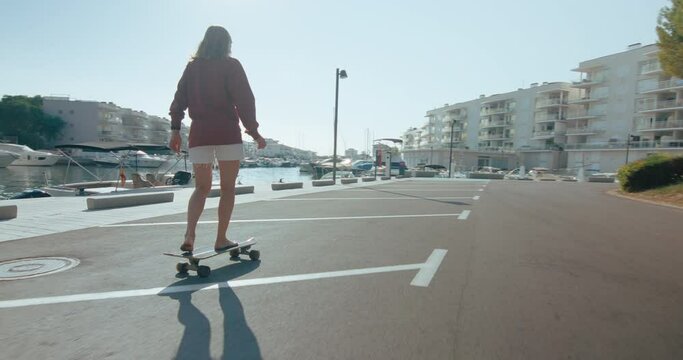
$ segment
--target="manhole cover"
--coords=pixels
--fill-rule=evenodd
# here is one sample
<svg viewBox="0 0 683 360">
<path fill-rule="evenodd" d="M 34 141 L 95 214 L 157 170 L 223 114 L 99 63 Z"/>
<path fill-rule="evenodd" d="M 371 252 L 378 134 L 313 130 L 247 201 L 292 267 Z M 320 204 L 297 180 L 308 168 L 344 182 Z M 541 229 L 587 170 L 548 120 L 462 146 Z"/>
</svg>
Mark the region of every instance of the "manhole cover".
<svg viewBox="0 0 683 360">
<path fill-rule="evenodd" d="M 0 280 L 13 280 L 24 279 L 46 275 L 66 270 L 74 267 L 79 264 L 79 260 L 70 258 L 60 257 L 43 257 L 41 258 L 29 258 L 0 262 Z"/>
</svg>

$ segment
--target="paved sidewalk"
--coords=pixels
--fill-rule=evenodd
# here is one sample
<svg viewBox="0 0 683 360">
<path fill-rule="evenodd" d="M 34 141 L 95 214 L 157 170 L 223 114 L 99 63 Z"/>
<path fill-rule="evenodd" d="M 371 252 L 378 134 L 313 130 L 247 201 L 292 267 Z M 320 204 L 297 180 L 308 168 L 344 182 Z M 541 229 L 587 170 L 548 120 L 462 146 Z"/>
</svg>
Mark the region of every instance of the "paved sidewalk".
<svg viewBox="0 0 683 360">
<path fill-rule="evenodd" d="M 185 188 L 174 191 L 174 202 L 101 210 L 87 210 L 86 201 L 87 197 L 57 197 L 14 200 L 3 200 L 1 205 L 9 205 L 16 204 L 18 208 L 17 218 L 0 222 L 0 242 L 8 241 L 81 229 L 136 220 L 158 216 L 182 213 L 186 212 L 188 201 L 194 188 Z M 272 191 L 269 184 L 256 185 L 253 194 L 236 195 L 236 204 L 246 203 L 279 198 L 290 196 L 349 188 L 373 186 L 394 182 L 402 180 L 392 180 L 368 182 L 362 183 L 359 179 L 359 183 L 355 184 L 313 187 L 310 182 L 304 183 L 304 188 L 290 190 Z M 205 209 L 212 209 L 218 206 L 219 197 L 207 198 Z"/>
</svg>

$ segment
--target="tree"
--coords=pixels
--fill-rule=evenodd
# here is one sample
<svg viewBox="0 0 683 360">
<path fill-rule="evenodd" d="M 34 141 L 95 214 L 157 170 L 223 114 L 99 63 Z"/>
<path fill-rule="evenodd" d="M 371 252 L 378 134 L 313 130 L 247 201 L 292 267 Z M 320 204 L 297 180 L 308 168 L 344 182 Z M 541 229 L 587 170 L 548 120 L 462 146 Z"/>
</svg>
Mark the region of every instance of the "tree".
<svg viewBox="0 0 683 360">
<path fill-rule="evenodd" d="M 683 78 L 683 0 L 672 0 L 672 6 L 663 8 L 660 12 L 658 19 L 658 25 L 656 29 L 659 41 L 657 43 L 660 49 L 659 54 L 659 59 L 665 73 L 672 76 Z"/>
<path fill-rule="evenodd" d="M 17 136 L 19 144 L 24 144 L 34 148 L 44 148 L 46 144 L 55 140 L 59 137 L 66 124 L 60 117 L 54 116 L 47 114 L 42 111 L 42 98 L 39 96 L 32 97 L 22 96 L 4 96 L 0 102 L 0 134 L 7 136 Z"/>
</svg>

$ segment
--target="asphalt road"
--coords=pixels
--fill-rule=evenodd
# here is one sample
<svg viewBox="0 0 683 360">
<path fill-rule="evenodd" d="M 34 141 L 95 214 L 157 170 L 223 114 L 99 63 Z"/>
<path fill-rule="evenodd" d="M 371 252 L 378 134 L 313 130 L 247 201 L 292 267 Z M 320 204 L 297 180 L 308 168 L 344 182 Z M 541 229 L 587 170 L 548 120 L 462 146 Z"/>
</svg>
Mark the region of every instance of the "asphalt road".
<svg viewBox="0 0 683 360">
<path fill-rule="evenodd" d="M 221 255 L 205 261 L 213 269 L 209 278 L 175 275 L 176 258 L 160 255 L 181 245 L 185 214 L 154 217 L 110 227 L 99 227 L 0 243 L 0 260 L 47 256 L 79 258 L 80 265 L 62 272 L 24 280 L 0 281 L 0 359 L 128 359 L 133 358 L 322 359 L 683 359 L 683 211 L 610 196 L 611 184 L 552 182 L 468 182 L 405 180 L 371 188 L 339 190 L 237 205 L 229 233 L 233 240 L 256 236 L 262 260 L 254 262 L 245 257 L 238 262 Z M 216 209 L 207 209 L 198 228 L 198 245 L 213 245 Z"/>
</svg>

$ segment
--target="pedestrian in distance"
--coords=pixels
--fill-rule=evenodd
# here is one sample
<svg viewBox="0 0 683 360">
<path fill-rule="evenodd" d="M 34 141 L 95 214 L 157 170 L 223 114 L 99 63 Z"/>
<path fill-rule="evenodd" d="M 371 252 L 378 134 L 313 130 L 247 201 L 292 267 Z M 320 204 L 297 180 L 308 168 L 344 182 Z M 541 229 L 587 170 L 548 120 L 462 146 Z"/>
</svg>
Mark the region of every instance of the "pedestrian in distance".
<svg viewBox="0 0 683 360">
<path fill-rule="evenodd" d="M 182 139 L 180 134 L 181 124 L 187 109 L 191 121 L 189 137 L 189 158 L 192 163 L 195 177 L 195 188 L 188 203 L 187 224 L 181 251 L 190 252 L 194 249 L 197 223 L 204 209 L 205 202 L 212 185 L 213 163 L 217 161 L 220 174 L 220 186 L 221 192 L 218 210 L 218 225 L 214 247 L 215 251 L 224 251 L 236 246 L 236 242 L 230 241 L 226 235 L 234 206 L 235 196 L 235 183 L 239 171 L 240 161 L 244 158 L 240 121 L 259 149 L 265 148 L 266 142 L 258 131 L 258 123 L 255 116 L 255 100 L 245 72 L 240 62 L 231 56 L 232 40 L 227 30 L 219 26 L 210 26 L 199 45 L 196 53 L 188 63 L 178 83 L 177 90 L 170 108 L 171 124 L 172 133 L 169 146 L 176 154 L 180 152 Z"/>
</svg>

